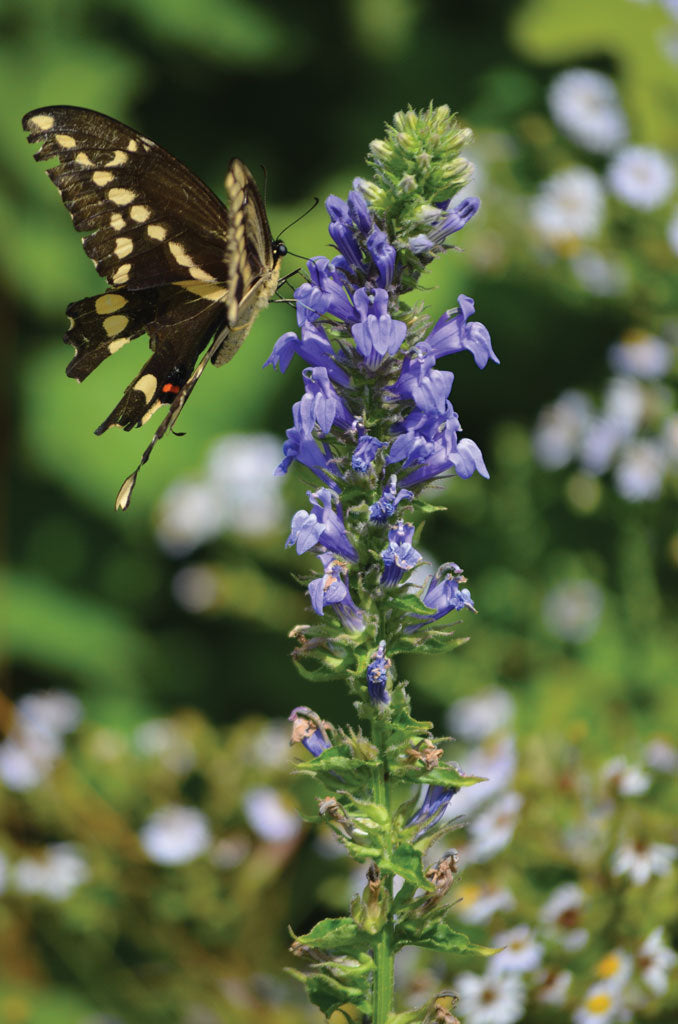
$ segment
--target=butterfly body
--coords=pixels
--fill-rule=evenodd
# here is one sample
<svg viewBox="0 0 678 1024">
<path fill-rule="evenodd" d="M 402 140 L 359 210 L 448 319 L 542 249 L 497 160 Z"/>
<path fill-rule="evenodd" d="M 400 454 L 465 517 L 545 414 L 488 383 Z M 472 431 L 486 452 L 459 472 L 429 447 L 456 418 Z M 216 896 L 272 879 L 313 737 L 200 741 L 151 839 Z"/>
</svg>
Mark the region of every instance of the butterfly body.
<svg viewBox="0 0 678 1024">
<path fill-rule="evenodd" d="M 111 117 L 81 108 L 56 105 L 31 111 L 22 120 L 30 142 L 41 142 L 35 160 L 58 159 L 46 172 L 57 188 L 77 230 L 84 233 L 83 246 L 109 287 L 104 293 L 71 303 L 67 308 L 69 323 L 64 339 L 76 349 L 66 374 L 82 381 L 105 359 L 141 334 L 148 334 L 151 354 L 114 409 L 95 431 L 98 435 L 115 425 L 127 430 L 145 424 L 162 405 L 170 406 L 134 473 L 123 483 L 115 507 L 127 508 L 137 474 L 158 441 L 171 429 L 209 360 L 221 366 L 234 356 L 248 333 L 258 312 L 270 301 L 278 284 L 280 258 L 286 253 L 283 243 L 273 240 L 261 195 L 249 170 L 238 158 L 231 161 L 226 178 L 228 209 L 204 183 L 163 148 Z"/>
</svg>

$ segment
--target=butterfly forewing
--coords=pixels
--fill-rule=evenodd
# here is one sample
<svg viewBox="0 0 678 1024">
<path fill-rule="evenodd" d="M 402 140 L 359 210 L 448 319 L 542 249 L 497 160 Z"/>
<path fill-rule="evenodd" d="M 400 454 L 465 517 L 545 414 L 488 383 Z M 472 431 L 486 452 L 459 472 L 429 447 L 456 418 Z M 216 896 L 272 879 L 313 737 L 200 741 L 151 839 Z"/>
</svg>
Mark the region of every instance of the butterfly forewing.
<svg viewBox="0 0 678 1024">
<path fill-rule="evenodd" d="M 30 111 L 22 121 L 30 142 L 41 142 L 36 160 L 58 160 L 47 171 L 79 231 L 88 233 L 83 239 L 84 248 L 111 287 L 105 293 L 72 303 L 67 310 L 69 325 L 64 338 L 76 348 L 66 373 L 81 381 L 107 357 L 141 334 L 148 333 L 152 354 L 96 433 L 116 424 L 127 430 L 145 423 L 159 406 L 169 403 L 169 410 L 142 456 L 138 469 L 122 484 L 115 506 L 127 508 L 138 472 L 155 445 L 174 424 L 210 358 L 218 366 L 233 357 L 248 332 L 256 314 L 270 299 L 278 282 L 278 260 L 285 248 L 273 243 L 265 209 L 252 175 L 240 160 L 231 161 L 226 181 L 229 210 L 198 177 L 161 147 L 113 118 L 82 108 L 56 106 Z"/>
</svg>

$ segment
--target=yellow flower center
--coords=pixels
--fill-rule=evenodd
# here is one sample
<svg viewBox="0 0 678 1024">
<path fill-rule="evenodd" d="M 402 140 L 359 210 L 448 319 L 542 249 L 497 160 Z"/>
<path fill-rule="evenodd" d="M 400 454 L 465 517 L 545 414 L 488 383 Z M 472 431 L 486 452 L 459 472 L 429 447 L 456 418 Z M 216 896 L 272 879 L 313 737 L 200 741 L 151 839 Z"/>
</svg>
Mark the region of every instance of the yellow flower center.
<svg viewBox="0 0 678 1024">
<path fill-rule="evenodd" d="M 612 999 L 609 993 L 602 993 L 600 992 L 590 996 L 585 1003 L 586 1009 L 594 1013 L 603 1013 L 610 1009 L 612 1003 Z"/>
<path fill-rule="evenodd" d="M 599 962 L 596 969 L 596 975 L 601 978 L 606 979 L 613 977 L 618 973 L 621 963 L 619 956 L 614 953 L 610 953 Z"/>
</svg>

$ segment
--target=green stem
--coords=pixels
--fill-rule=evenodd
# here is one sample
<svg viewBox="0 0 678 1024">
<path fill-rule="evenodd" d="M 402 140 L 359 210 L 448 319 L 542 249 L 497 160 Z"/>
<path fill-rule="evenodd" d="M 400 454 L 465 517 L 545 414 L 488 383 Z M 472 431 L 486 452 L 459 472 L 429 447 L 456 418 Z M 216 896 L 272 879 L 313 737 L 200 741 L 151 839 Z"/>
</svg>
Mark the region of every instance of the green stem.
<svg viewBox="0 0 678 1024">
<path fill-rule="evenodd" d="M 386 922 L 376 938 L 375 951 L 375 973 L 373 989 L 373 1005 L 372 1024 L 384 1024 L 393 1007 L 394 972 L 393 923 L 390 908 Z M 374 721 L 372 732 L 372 740 L 379 749 L 381 765 L 374 773 L 374 801 L 386 809 L 390 821 L 391 808 L 390 803 L 390 790 L 387 779 L 388 773 L 386 758 L 386 732 L 383 725 Z M 392 875 L 384 875 L 381 881 L 383 887 L 388 887 L 389 905 L 392 901 Z M 391 854 L 391 832 L 388 828 L 385 853 Z"/>
</svg>

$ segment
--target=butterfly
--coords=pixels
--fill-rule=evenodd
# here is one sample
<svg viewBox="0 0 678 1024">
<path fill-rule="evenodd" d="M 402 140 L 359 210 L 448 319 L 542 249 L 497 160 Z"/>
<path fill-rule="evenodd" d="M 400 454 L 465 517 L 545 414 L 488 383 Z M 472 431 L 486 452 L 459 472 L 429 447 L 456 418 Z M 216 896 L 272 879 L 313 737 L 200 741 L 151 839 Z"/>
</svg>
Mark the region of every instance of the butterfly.
<svg viewBox="0 0 678 1024">
<path fill-rule="evenodd" d="M 263 200 L 251 172 L 239 158 L 231 159 L 225 181 L 229 208 L 194 174 L 162 147 L 113 118 L 85 108 L 53 105 L 28 112 L 21 121 L 31 143 L 43 143 L 34 156 L 36 160 L 58 159 L 46 172 L 58 189 L 77 231 L 86 233 L 81 242 L 99 274 L 109 283 L 106 292 L 71 303 L 67 308 L 68 326 L 64 338 L 76 351 L 65 372 L 82 382 L 102 361 L 138 336 L 148 334 L 152 354 L 95 433 L 100 435 L 113 425 L 127 430 L 143 425 L 163 405 L 170 406 L 134 472 L 123 483 L 116 498 L 115 509 L 127 509 L 138 474 L 159 440 L 172 428 L 209 361 L 220 367 L 234 356 L 247 335 L 258 312 L 269 303 L 279 284 L 279 260 L 288 252 L 283 242 L 272 237 Z"/>
</svg>

